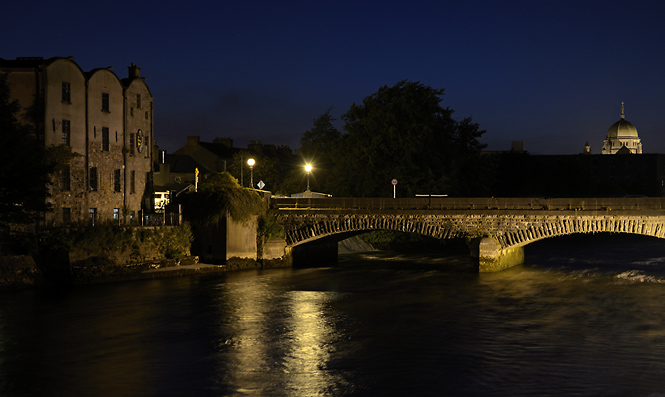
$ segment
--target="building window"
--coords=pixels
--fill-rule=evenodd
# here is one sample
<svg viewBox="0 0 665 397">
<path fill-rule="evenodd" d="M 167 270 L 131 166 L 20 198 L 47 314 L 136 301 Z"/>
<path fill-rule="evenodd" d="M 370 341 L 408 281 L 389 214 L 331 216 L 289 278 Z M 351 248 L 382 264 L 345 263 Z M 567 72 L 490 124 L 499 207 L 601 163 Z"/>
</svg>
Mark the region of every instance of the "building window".
<svg viewBox="0 0 665 397">
<path fill-rule="evenodd" d="M 135 193 L 135 172 L 133 169 L 130 174 L 130 193 Z"/>
<path fill-rule="evenodd" d="M 110 112 L 109 98 L 109 94 L 107 93 L 102 93 L 102 111 L 106 112 Z"/>
<path fill-rule="evenodd" d="M 89 208 L 89 215 L 91 222 L 92 225 L 94 226 L 96 222 L 97 218 L 97 208 Z"/>
<path fill-rule="evenodd" d="M 148 111 L 145 111 L 145 119 L 148 120 L 149 119 L 148 115 Z"/>
<path fill-rule="evenodd" d="M 71 103 L 71 84 L 68 82 L 62 82 L 62 102 L 69 103 Z"/>
<path fill-rule="evenodd" d="M 134 155 L 134 149 L 135 137 L 134 133 L 130 133 L 130 138 L 129 136 L 130 143 L 129 141 L 130 150 L 130 154 L 133 155 Z"/>
<path fill-rule="evenodd" d="M 120 218 L 120 209 L 118 208 L 114 208 L 113 211 L 113 219 L 115 220 L 119 220 Z"/>
<path fill-rule="evenodd" d="M 62 189 L 63 191 L 67 191 L 71 190 L 71 186 L 70 167 L 68 166 L 64 166 L 62 170 L 62 180 L 61 178 L 62 185 Z"/>
<path fill-rule="evenodd" d="M 71 223 L 71 208 L 62 208 L 62 219 L 63 223 L 68 224 L 66 223 Z"/>
<path fill-rule="evenodd" d="M 141 108 L 141 94 L 137 94 L 137 108 Z"/>
<path fill-rule="evenodd" d="M 115 171 L 114 169 L 114 191 L 117 192 L 121 192 L 121 171 L 120 169 L 116 169 Z"/>
<path fill-rule="evenodd" d="M 91 167 L 90 169 L 89 182 L 89 186 L 91 191 L 97 191 L 98 189 L 98 172 L 97 167 Z"/>
<path fill-rule="evenodd" d="M 109 128 L 107 127 L 102 127 L 102 151 L 109 151 Z"/>
<path fill-rule="evenodd" d="M 67 146 L 71 146 L 70 143 L 70 138 L 71 134 L 70 127 L 70 120 L 62 120 L 62 135 L 63 145 Z"/>
</svg>

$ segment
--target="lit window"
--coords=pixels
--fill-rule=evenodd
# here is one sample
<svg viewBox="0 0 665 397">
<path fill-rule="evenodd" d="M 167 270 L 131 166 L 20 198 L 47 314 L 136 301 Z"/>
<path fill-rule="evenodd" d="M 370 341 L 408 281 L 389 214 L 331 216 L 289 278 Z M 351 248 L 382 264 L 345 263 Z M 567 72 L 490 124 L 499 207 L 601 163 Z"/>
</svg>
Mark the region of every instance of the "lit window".
<svg viewBox="0 0 665 397">
<path fill-rule="evenodd" d="M 91 221 L 92 225 L 94 226 L 96 222 L 97 216 L 97 208 L 89 208 L 89 214 Z"/>
</svg>

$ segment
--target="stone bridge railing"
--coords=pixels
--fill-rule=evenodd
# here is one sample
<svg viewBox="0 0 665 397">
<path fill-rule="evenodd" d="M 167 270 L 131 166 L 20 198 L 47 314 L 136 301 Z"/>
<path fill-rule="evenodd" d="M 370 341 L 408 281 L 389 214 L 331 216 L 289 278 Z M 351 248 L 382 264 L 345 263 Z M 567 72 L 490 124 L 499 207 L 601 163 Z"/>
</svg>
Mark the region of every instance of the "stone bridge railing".
<svg viewBox="0 0 665 397">
<path fill-rule="evenodd" d="M 490 238 L 495 251 L 492 255 L 501 255 L 540 239 L 576 233 L 630 233 L 665 238 L 665 198 L 591 198 L 570 199 L 520 198 L 432 198 L 406 199 L 354 199 L 350 198 L 294 199 L 272 199 L 272 207 L 285 229 L 285 238 L 287 245 L 292 246 L 336 234 L 349 234 L 365 231 L 385 229 L 421 234 L 441 239 L 466 237 L 471 239 Z"/>
<path fill-rule="evenodd" d="M 396 199 L 388 198 L 271 198 L 271 206 L 276 209 L 303 210 L 340 210 L 344 211 L 365 210 L 476 210 L 566 210 L 589 211 L 608 211 L 627 210 L 632 211 L 665 210 L 665 198 L 655 197 L 597 198 L 461 198 L 433 197 L 400 198 Z"/>
</svg>

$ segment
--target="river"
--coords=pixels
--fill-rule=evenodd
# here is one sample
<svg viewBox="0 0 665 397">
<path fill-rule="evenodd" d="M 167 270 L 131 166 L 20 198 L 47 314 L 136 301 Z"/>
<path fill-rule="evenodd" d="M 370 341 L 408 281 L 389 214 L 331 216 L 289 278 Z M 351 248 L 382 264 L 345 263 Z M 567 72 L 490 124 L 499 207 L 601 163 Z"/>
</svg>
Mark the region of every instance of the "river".
<svg viewBox="0 0 665 397">
<path fill-rule="evenodd" d="M 374 253 L 343 256 L 336 267 L 235 272 L 203 276 L 145 280 L 60 289 L 27 290 L 0 294 L 0 396 L 433 396 L 665 396 L 665 241 L 629 235 L 605 236 L 579 236 L 547 240 L 526 248 L 527 263 L 499 273 L 474 274 L 466 270 L 466 258 Z"/>
</svg>

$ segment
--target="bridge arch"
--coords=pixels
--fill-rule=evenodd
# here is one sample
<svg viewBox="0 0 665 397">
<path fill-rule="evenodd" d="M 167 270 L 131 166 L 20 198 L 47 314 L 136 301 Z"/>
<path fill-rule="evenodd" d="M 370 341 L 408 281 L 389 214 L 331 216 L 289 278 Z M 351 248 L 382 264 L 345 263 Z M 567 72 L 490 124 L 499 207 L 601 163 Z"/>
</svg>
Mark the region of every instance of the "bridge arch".
<svg viewBox="0 0 665 397">
<path fill-rule="evenodd" d="M 296 246 L 339 234 L 341 240 L 355 235 L 378 230 L 390 230 L 407 233 L 413 233 L 440 239 L 461 238 L 467 235 L 445 225 L 433 225 L 425 223 L 416 218 L 405 216 L 384 217 L 380 216 L 341 216 L 337 217 L 323 216 L 317 216 L 304 218 L 291 216 L 281 217 L 280 221 L 285 227 L 285 239 L 288 246 Z"/>
<path fill-rule="evenodd" d="M 382 215 L 280 214 L 280 222 L 285 226 L 285 239 L 288 245 L 294 246 L 336 234 L 356 234 L 376 230 L 393 230 L 403 232 L 420 234 L 439 239 L 444 239 L 487 236 L 496 239 L 502 248 L 521 247 L 542 239 L 573 234 L 604 233 L 626 233 L 665 238 L 665 217 L 661 216 L 567 215 L 453 215 L 438 214 L 434 215 Z"/>
</svg>

